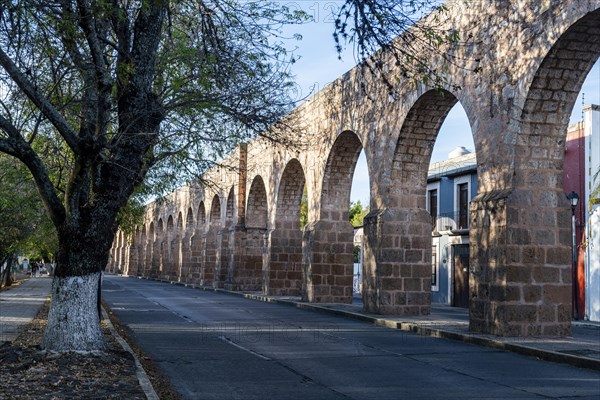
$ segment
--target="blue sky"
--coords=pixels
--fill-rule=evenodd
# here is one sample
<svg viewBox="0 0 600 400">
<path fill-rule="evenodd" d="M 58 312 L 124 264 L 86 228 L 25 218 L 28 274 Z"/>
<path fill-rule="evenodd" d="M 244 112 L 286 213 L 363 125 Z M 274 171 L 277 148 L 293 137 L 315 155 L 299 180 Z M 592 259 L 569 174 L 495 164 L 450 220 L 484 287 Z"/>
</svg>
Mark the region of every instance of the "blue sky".
<svg viewBox="0 0 600 400">
<path fill-rule="evenodd" d="M 292 9 L 301 9 L 313 16 L 315 21 L 301 26 L 291 27 L 290 32 L 299 32 L 304 38 L 300 41 L 287 43 L 298 47 L 296 53 L 301 57 L 291 69 L 296 76 L 298 99 L 305 97 L 319 90 L 353 67 L 356 63 L 351 47 L 343 53 L 340 61 L 334 47 L 332 13 L 340 2 L 332 1 L 325 1 L 299 0 L 285 3 Z M 432 162 L 440 161 L 446 159 L 449 152 L 458 146 L 463 146 L 470 150 L 474 149 L 473 140 L 469 123 L 462 106 L 458 103 L 450 112 L 441 128 L 432 153 Z M 576 122 L 581 119 L 582 97 L 585 96 L 585 104 L 600 104 L 600 59 L 589 74 L 584 84 L 574 107 L 570 123 Z M 369 181 L 365 157 L 361 154 L 354 175 L 351 197 L 353 201 L 359 200 L 365 205 L 369 204 Z"/>
</svg>

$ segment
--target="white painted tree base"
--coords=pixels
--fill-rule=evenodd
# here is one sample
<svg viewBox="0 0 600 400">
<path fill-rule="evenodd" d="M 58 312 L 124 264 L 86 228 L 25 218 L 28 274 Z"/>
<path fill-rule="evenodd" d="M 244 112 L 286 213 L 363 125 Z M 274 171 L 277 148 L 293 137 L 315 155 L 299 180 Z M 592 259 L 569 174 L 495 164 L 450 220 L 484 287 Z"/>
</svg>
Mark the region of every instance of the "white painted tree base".
<svg viewBox="0 0 600 400">
<path fill-rule="evenodd" d="M 97 312 L 97 293 L 100 273 L 96 273 L 85 276 L 54 278 L 52 288 L 52 299 L 48 319 L 48 323 L 44 337 L 43 348 L 52 351 L 80 351 L 85 352 L 102 351 L 106 348 Z"/>
</svg>

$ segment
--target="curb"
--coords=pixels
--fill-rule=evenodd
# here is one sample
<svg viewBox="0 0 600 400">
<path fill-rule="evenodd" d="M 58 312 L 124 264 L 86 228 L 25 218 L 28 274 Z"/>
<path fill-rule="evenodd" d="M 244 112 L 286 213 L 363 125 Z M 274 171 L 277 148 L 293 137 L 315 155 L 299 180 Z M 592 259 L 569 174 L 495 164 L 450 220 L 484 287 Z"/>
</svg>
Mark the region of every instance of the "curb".
<svg viewBox="0 0 600 400">
<path fill-rule="evenodd" d="M 108 327 L 111 333 L 119 343 L 125 351 L 129 352 L 133 357 L 136 367 L 136 374 L 140 385 L 146 396 L 147 400 L 160 400 L 159 396 L 158 396 L 153 387 L 149 378 L 138 359 L 136 355 L 126 341 L 121 337 L 112 324 L 108 315 L 104 307 L 102 307 L 103 318 L 107 321 Z"/>
<path fill-rule="evenodd" d="M 149 280 L 203 290 L 243 297 L 247 299 L 289 306 L 315 312 L 319 312 L 372 323 L 376 325 L 413 333 L 420 335 L 454 340 L 476 345 L 503 350 L 548 361 L 571 365 L 577 367 L 591 369 L 600 371 L 600 361 L 589 357 L 573 355 L 529 346 L 510 343 L 475 334 L 466 334 L 449 330 L 427 327 L 411 322 L 403 322 L 361 314 L 349 311 L 338 310 L 313 304 L 289 300 L 270 298 L 264 295 L 252 294 L 211 287 L 201 286 L 179 282 L 163 280 L 152 278 L 133 276 L 126 277 Z"/>
</svg>

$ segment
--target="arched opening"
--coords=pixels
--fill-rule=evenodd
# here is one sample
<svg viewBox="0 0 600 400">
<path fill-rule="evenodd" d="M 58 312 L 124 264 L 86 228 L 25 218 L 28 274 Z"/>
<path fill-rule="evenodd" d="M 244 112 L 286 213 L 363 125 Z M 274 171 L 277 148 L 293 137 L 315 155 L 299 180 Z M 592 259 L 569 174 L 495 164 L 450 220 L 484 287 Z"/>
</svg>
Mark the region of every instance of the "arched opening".
<svg viewBox="0 0 600 400">
<path fill-rule="evenodd" d="M 202 272 L 201 284 L 207 286 L 211 286 L 215 284 L 215 271 L 220 262 L 221 250 L 220 236 L 219 232 L 221 228 L 221 205 L 219 196 L 215 195 L 212 200 L 210 212 L 208 230 L 206 238 L 205 251 L 205 260 Z"/>
<path fill-rule="evenodd" d="M 364 273 L 363 268 L 364 240 L 364 220 L 370 209 L 370 178 L 365 151 L 361 151 L 355 167 L 352 183 L 349 220 L 353 228 L 353 301 L 361 301 L 362 293 L 362 281 Z"/>
<path fill-rule="evenodd" d="M 263 258 L 266 254 L 266 240 L 268 220 L 268 210 L 266 188 L 263 180 L 261 176 L 256 176 L 253 180 L 248 193 L 246 208 L 246 229 L 243 260 L 242 259 L 241 267 L 237 274 L 237 286 L 239 290 L 257 291 L 262 289 L 263 262 Z"/>
<path fill-rule="evenodd" d="M 181 280 L 188 283 L 191 282 L 191 267 L 192 247 L 193 245 L 192 238 L 194 234 L 195 227 L 194 220 L 194 216 L 192 208 L 188 208 L 186 215 L 185 226 L 185 232 L 182 241 L 182 267 Z"/>
<path fill-rule="evenodd" d="M 433 305 L 440 304 L 464 308 L 469 308 L 470 254 L 470 202 L 478 192 L 477 169 L 477 161 L 472 133 L 468 118 L 461 104 L 457 102 L 449 111 L 438 132 L 432 152 L 427 178 L 425 206 L 431 218 L 431 292 Z"/>
<path fill-rule="evenodd" d="M 115 266 L 113 272 L 118 273 L 122 273 L 124 257 L 124 248 L 123 233 L 120 229 L 117 234 L 117 241 L 116 254 L 115 261 L 116 259 Z"/>
<path fill-rule="evenodd" d="M 231 187 L 227 198 L 225 214 L 225 219 L 221 235 L 222 237 L 222 254 L 219 274 L 219 287 L 226 287 L 231 288 L 233 276 L 233 270 L 234 266 L 233 261 L 233 253 L 234 239 L 232 236 L 233 232 L 232 231 L 234 220 L 235 194 L 234 187 Z"/>
<path fill-rule="evenodd" d="M 126 238 L 129 244 L 128 249 L 128 262 L 126 266 L 126 270 L 123 272 L 127 275 L 132 275 L 137 273 L 138 265 L 139 253 L 139 227 L 136 227 L 133 233 L 131 233 L 129 237 Z"/>
<path fill-rule="evenodd" d="M 263 292 L 268 295 L 300 296 L 302 287 L 302 232 L 300 228 L 300 212 L 303 193 L 305 185 L 305 176 L 301 163 L 296 159 L 292 159 L 287 164 L 281 177 L 277 194 L 276 205 L 275 227 L 270 236 L 270 259 L 265 268 L 263 283 Z"/>
<path fill-rule="evenodd" d="M 146 261 L 148 249 L 148 241 L 147 237 L 146 228 L 143 224 L 140 228 L 139 239 L 138 252 L 138 266 L 136 274 L 138 276 L 145 276 L 146 272 Z"/>
<path fill-rule="evenodd" d="M 185 234 L 183 222 L 183 215 L 180 211 L 177 218 L 177 227 L 175 231 L 175 237 L 173 241 L 174 255 L 174 279 L 181 283 L 182 278 L 183 260 L 184 254 L 183 237 Z"/>
<path fill-rule="evenodd" d="M 156 263 L 153 277 L 161 278 L 164 270 L 165 262 L 165 229 L 163 220 L 160 218 L 157 223 L 156 238 L 155 244 L 154 248 L 156 255 L 155 259 Z"/>
<path fill-rule="evenodd" d="M 204 267 L 206 260 L 206 240 L 207 236 L 206 211 L 204 201 L 201 201 L 198 207 L 196 218 L 197 219 L 195 229 L 191 238 L 190 239 L 190 263 L 189 280 L 196 284 L 201 284 Z"/>
<path fill-rule="evenodd" d="M 320 207 L 317 221 L 311 221 L 306 225 L 303 238 L 306 289 L 303 295 L 303 299 L 314 302 L 325 302 L 348 303 L 352 302 L 353 273 L 354 259 L 353 228 L 349 221 L 349 209 L 352 180 L 356 163 L 362 148 L 360 140 L 356 134 L 346 130 L 338 136 L 330 151 L 325 168 L 322 186 Z"/>
<path fill-rule="evenodd" d="M 172 215 L 169 215 L 167 221 L 166 233 L 164 243 L 163 249 L 164 253 L 163 256 L 163 279 L 168 281 L 173 280 L 175 265 L 174 258 L 175 260 L 175 246 L 174 242 L 175 238 L 174 219 Z"/>
</svg>

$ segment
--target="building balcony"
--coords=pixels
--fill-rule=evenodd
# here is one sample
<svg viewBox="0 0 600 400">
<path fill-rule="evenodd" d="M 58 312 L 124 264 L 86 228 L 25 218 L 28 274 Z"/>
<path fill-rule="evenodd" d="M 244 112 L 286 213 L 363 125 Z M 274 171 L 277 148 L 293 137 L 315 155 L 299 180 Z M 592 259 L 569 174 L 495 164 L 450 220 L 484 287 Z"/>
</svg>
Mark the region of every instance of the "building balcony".
<svg viewBox="0 0 600 400">
<path fill-rule="evenodd" d="M 447 213 L 443 213 L 436 216 L 432 216 L 432 230 L 434 234 L 442 232 L 462 233 L 469 230 L 469 214 L 468 210 L 462 210 L 460 211 L 455 211 Z"/>
</svg>

